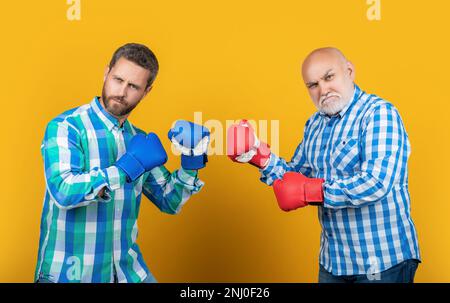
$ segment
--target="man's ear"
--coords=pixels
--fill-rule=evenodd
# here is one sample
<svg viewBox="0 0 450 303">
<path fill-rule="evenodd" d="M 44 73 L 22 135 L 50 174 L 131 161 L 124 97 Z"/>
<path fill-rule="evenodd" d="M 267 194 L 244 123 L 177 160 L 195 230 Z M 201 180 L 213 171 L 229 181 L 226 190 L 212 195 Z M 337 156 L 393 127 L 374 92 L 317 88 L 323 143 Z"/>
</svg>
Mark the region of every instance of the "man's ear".
<svg viewBox="0 0 450 303">
<path fill-rule="evenodd" d="M 109 66 L 108 65 L 105 69 L 104 76 L 104 81 L 106 81 L 107 76 L 110 70 Z"/>
<path fill-rule="evenodd" d="M 355 78 L 355 71 L 354 66 L 349 60 L 347 63 L 347 69 L 349 73 L 350 78 L 351 78 L 353 82 Z"/>
</svg>

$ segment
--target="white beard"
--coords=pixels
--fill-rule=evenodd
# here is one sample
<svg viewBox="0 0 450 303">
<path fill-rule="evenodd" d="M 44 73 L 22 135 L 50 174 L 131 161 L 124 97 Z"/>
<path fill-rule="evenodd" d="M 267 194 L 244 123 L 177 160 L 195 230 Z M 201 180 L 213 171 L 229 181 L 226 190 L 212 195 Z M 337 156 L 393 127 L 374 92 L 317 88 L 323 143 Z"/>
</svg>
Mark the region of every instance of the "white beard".
<svg viewBox="0 0 450 303">
<path fill-rule="evenodd" d="M 350 100 L 345 100 L 340 96 L 338 97 L 332 98 L 328 100 L 325 100 L 325 104 L 323 101 L 320 101 L 320 106 L 319 104 L 318 110 L 330 116 L 334 115 L 340 112 L 348 104 Z"/>
</svg>

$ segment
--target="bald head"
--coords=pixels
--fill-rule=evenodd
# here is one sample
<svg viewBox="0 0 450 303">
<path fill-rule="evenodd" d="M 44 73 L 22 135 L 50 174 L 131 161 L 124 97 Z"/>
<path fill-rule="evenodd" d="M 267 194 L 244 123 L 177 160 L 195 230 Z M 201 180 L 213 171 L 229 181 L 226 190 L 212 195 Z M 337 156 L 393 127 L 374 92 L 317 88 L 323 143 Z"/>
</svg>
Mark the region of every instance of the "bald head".
<svg viewBox="0 0 450 303">
<path fill-rule="evenodd" d="M 302 74 L 305 84 L 314 103 L 319 110 L 329 115 L 333 115 L 337 113 L 345 107 L 353 96 L 354 86 L 354 68 L 351 62 L 349 62 L 340 50 L 332 47 L 320 48 L 313 51 L 307 56 L 302 65 Z"/>
<path fill-rule="evenodd" d="M 313 51 L 306 57 L 302 65 L 302 74 L 309 68 L 313 65 L 320 61 L 324 61 L 333 62 L 337 64 L 345 65 L 348 61 L 344 55 L 339 49 L 331 47 L 327 47 L 325 48 L 320 48 Z"/>
</svg>

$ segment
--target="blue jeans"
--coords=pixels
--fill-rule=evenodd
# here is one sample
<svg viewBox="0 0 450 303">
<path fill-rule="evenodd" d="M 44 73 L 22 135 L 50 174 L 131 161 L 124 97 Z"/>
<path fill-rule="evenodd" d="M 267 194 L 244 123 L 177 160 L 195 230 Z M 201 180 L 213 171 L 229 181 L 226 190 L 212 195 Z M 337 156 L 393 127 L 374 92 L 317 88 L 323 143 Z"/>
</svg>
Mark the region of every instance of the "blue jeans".
<svg viewBox="0 0 450 303">
<path fill-rule="evenodd" d="M 319 283 L 413 283 L 415 274 L 419 263 L 419 261 L 414 259 L 409 259 L 398 264 L 378 274 L 364 275 L 359 275 L 337 276 L 333 275 L 327 271 L 325 269 L 322 265 L 320 265 L 319 272 Z"/>
</svg>

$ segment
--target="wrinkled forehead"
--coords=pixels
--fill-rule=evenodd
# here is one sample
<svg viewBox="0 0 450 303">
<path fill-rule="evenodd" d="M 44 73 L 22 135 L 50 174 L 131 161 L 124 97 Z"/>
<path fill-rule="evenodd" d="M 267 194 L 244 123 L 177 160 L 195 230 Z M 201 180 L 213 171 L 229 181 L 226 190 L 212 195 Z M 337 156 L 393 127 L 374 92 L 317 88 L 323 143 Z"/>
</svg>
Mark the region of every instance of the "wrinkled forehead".
<svg viewBox="0 0 450 303">
<path fill-rule="evenodd" d="M 326 74 L 327 72 L 332 71 L 336 72 L 341 70 L 345 65 L 346 60 L 338 54 L 333 52 L 320 52 L 308 56 L 303 63 L 302 68 L 302 74 L 305 81 L 314 81 L 318 80 Z"/>
<path fill-rule="evenodd" d="M 122 57 L 115 64 L 112 68 L 111 71 L 112 74 L 121 78 L 137 84 L 141 84 L 146 82 L 150 74 L 150 71 L 127 59 Z"/>
</svg>

